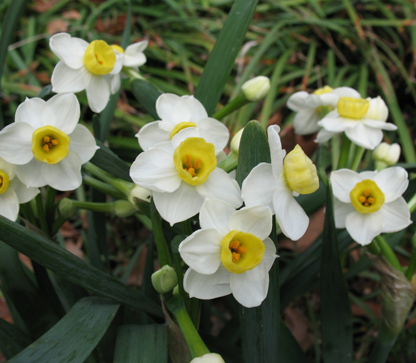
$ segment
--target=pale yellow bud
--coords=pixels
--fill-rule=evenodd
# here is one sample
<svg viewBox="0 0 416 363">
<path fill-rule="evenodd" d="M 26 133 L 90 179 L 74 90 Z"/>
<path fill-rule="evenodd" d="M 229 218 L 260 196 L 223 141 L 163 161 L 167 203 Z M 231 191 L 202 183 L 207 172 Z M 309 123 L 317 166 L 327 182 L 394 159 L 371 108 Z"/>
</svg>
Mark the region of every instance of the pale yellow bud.
<svg viewBox="0 0 416 363">
<path fill-rule="evenodd" d="M 150 202 L 151 197 L 152 195 L 152 191 L 150 190 L 137 185 L 135 185 L 131 191 L 128 197 L 129 202 L 133 204 L 134 205 L 136 205 L 136 198 L 140 201 Z"/>
<path fill-rule="evenodd" d="M 401 150 L 400 145 L 396 143 L 390 145 L 384 142 L 381 142 L 375 149 L 373 154 L 373 158 L 374 160 L 383 162 L 389 166 L 395 165 L 398 161 L 400 156 Z"/>
<path fill-rule="evenodd" d="M 294 149 L 285 157 L 283 165 L 284 173 L 288 185 L 291 190 L 300 194 L 310 194 L 316 191 L 319 187 L 319 181 L 316 168 L 309 157 L 305 154 L 300 146 L 296 145 Z"/>
<path fill-rule="evenodd" d="M 67 218 L 74 216 L 78 209 L 75 204 L 71 199 L 67 198 L 63 198 L 59 203 L 59 212 L 64 216 Z"/>
<path fill-rule="evenodd" d="M 177 284 L 177 275 L 174 268 L 168 265 L 164 265 L 162 268 L 152 274 L 151 278 L 152 284 L 155 289 L 158 293 L 163 294 L 168 292 L 172 290 Z"/>
<path fill-rule="evenodd" d="M 219 354 L 215 353 L 210 353 L 206 354 L 201 357 L 194 358 L 190 363 L 225 363 L 225 362 L 221 356 Z"/>
<path fill-rule="evenodd" d="M 114 212 L 117 216 L 122 218 L 130 216 L 138 212 L 138 209 L 133 205 L 129 202 L 125 200 L 118 200 L 114 202 Z"/>
<path fill-rule="evenodd" d="M 268 77 L 262 76 L 258 76 L 246 82 L 242 86 L 242 90 L 246 98 L 250 101 L 256 101 L 260 100 L 266 96 L 270 88 L 270 81 Z"/>
<path fill-rule="evenodd" d="M 232 139 L 230 146 L 231 150 L 236 153 L 238 154 L 239 152 L 239 148 L 242 135 L 244 128 L 243 128 L 236 133 Z"/>
</svg>

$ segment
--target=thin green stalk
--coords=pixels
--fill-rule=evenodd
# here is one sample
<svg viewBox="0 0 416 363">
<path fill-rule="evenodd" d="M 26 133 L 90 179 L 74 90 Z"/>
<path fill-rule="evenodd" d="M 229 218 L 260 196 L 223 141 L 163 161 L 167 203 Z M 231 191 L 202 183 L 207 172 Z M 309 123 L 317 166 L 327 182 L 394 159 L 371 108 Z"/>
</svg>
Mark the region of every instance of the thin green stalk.
<svg viewBox="0 0 416 363">
<path fill-rule="evenodd" d="M 415 233 L 412 238 L 412 245 L 411 256 L 410 258 L 408 267 L 407 267 L 405 275 L 408 280 L 411 281 L 415 272 L 416 268 L 416 233 Z"/>
<path fill-rule="evenodd" d="M 409 200 L 408 205 L 408 206 L 410 213 L 413 213 L 416 208 L 416 194 Z"/>
<path fill-rule="evenodd" d="M 193 359 L 194 358 L 200 357 L 210 352 L 201 338 L 192 321 L 186 310 L 182 297 L 179 295 L 174 295 L 167 301 L 167 307 L 175 317 L 176 320 L 183 334 L 191 355 Z"/>
<path fill-rule="evenodd" d="M 357 171 L 360 164 L 363 156 L 366 150 L 362 147 L 357 146 L 352 163 L 351 168 L 351 170 Z"/>
<path fill-rule="evenodd" d="M 375 240 L 374 240 L 367 246 L 367 250 L 371 253 L 375 255 L 379 255 L 381 252 L 381 250 L 379 246 Z"/>
<path fill-rule="evenodd" d="M 396 268 L 400 271 L 402 271 L 402 268 L 399 261 L 397 257 L 389 245 L 384 238 L 379 235 L 379 236 L 375 237 L 375 240 L 380 248 L 380 249 L 384 256 L 391 265 Z"/>
<path fill-rule="evenodd" d="M 94 202 L 90 202 L 74 200 L 71 199 L 72 205 L 78 209 L 82 209 L 99 212 L 108 213 L 115 213 L 115 202 L 102 203 Z"/>
<path fill-rule="evenodd" d="M 45 212 L 41 193 L 38 193 L 35 199 L 36 207 L 37 212 L 41 230 L 45 233 L 45 235 L 49 236 L 49 231 L 48 224 L 47 224 Z"/>
<path fill-rule="evenodd" d="M 167 242 L 166 241 L 162 225 L 162 219 L 157 210 L 154 203 L 153 198 L 150 204 L 150 213 L 153 229 L 158 256 L 161 268 L 165 265 L 173 266 L 172 259 Z"/>
<path fill-rule="evenodd" d="M 123 199 L 125 198 L 125 194 L 120 192 L 119 190 L 103 182 L 96 179 L 89 175 L 85 174 L 83 177 L 83 180 L 84 184 L 88 185 L 104 193 L 105 194 L 112 196 L 118 199 Z"/>
<path fill-rule="evenodd" d="M 351 146 L 351 140 L 347 138 L 345 134 L 343 134 L 341 149 L 337 169 L 340 169 L 348 167 L 348 163 Z"/>
<path fill-rule="evenodd" d="M 248 103 L 250 103 L 250 101 L 245 97 L 243 93 L 242 93 L 232 100 L 225 106 L 214 114 L 212 117 L 215 119 L 220 120 L 222 119 L 236 110 L 239 109 Z"/>
<path fill-rule="evenodd" d="M 233 170 L 237 168 L 238 164 L 238 154 L 235 152 L 230 152 L 225 159 L 221 161 L 218 165 L 218 167 L 222 169 L 228 173 Z"/>
</svg>

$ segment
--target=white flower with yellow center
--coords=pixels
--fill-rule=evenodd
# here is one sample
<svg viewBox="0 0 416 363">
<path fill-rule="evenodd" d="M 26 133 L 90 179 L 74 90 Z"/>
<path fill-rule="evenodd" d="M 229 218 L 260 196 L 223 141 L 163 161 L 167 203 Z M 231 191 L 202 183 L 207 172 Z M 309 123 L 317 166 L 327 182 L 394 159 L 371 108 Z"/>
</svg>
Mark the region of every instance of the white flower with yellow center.
<svg viewBox="0 0 416 363">
<path fill-rule="evenodd" d="M 342 169 L 331 173 L 331 180 L 334 197 L 334 204 L 335 224 L 337 228 L 346 228 L 353 239 L 361 245 L 367 245 L 377 236 L 381 233 L 387 233 L 400 231 L 411 224 L 410 213 L 406 202 L 401 195 L 407 188 L 409 182 L 406 170 L 400 167 L 391 167 L 378 172 L 367 171 L 358 173 L 348 169 Z"/>
<path fill-rule="evenodd" d="M 317 135 L 317 142 L 325 142 L 334 134 L 344 132 L 347 137 L 355 144 L 364 148 L 373 150 L 382 140 L 383 136 L 382 130 L 393 131 L 397 129 L 396 125 L 386 122 L 388 115 L 388 109 L 385 103 L 380 97 L 363 99 L 360 96 L 356 97 L 344 92 L 338 100 L 336 105 L 336 109 L 328 114 L 317 124 L 323 128 Z"/>
<path fill-rule="evenodd" d="M 57 94 L 46 102 L 39 98 L 26 99 L 17 109 L 15 117 L 15 122 L 5 127 L 0 133 L 0 157 L 16 166 L 16 174 L 23 183 L 29 187 L 40 187 L 48 185 L 60 191 L 73 190 L 80 186 L 82 180 L 81 171 L 81 166 L 92 158 L 97 148 L 94 137 L 86 127 L 78 124 L 80 109 L 79 103 L 75 94 Z"/>
<path fill-rule="evenodd" d="M 195 232 L 184 240 L 179 247 L 180 254 L 184 262 L 190 267 L 187 271 L 184 278 L 184 288 L 190 296 L 202 299 L 211 299 L 227 295 L 232 293 L 238 302 L 246 307 L 259 306 L 267 295 L 269 283 L 269 272 L 276 257 L 276 249 L 272 240 L 268 237 L 272 229 L 272 217 L 270 209 L 264 206 L 245 207 L 237 211 L 230 205 L 220 200 L 209 199 L 203 205 L 199 216 L 201 229 Z"/>
<path fill-rule="evenodd" d="M 25 203 L 31 200 L 39 193 L 39 189 L 27 187 L 17 178 L 15 171 L 15 166 L 0 158 L 0 215 L 1 215 L 13 221 L 17 219 L 19 211 L 19 204 Z"/>
<path fill-rule="evenodd" d="M 179 96 L 172 94 L 163 94 L 156 100 L 156 109 L 158 116 L 162 119 L 147 124 L 141 128 L 137 136 L 141 147 L 145 151 L 150 149 L 159 143 L 171 140 L 176 134 L 184 131 L 188 132 L 188 137 L 196 129 L 200 132 L 201 137 L 208 138 L 215 146 L 216 154 L 222 150 L 227 144 L 229 137 L 229 132 L 226 126 L 217 120 L 208 117 L 207 113 L 201 102 L 192 96 Z"/>
<path fill-rule="evenodd" d="M 290 96 L 287 102 L 287 107 L 296 112 L 293 123 L 295 133 L 301 135 L 308 135 L 319 131 L 320 127 L 318 123 L 326 114 L 334 109 L 341 94 L 345 94 L 347 92 L 352 97 L 360 97 L 359 93 L 351 88 L 347 87 L 342 87 L 334 89 L 328 86 L 316 90 L 310 94 L 304 91 L 297 92 Z"/>
<path fill-rule="evenodd" d="M 161 216 L 172 225 L 185 220 L 197 214 L 206 198 L 213 198 L 225 200 L 235 207 L 239 207 L 242 203 L 239 185 L 224 170 L 217 168 L 217 161 L 214 145 L 201 137 L 190 137 L 184 138 L 184 134 L 176 134 L 171 141 L 160 143 L 153 148 L 138 155 L 130 170 L 130 176 L 136 184 L 153 191 L 153 199 L 156 207 Z"/>
<path fill-rule="evenodd" d="M 242 197 L 246 206 L 263 205 L 268 206 L 276 216 L 278 222 L 283 233 L 292 240 L 297 240 L 303 236 L 309 224 L 309 219 L 307 215 L 294 197 L 300 194 L 310 194 L 317 190 L 319 186 L 319 181 L 315 166 L 298 145 L 286 156 L 286 151 L 282 147 L 279 135 L 280 128 L 275 125 L 268 128 L 268 136 L 271 154 L 271 164 L 267 163 L 260 163 L 253 169 L 244 181 L 242 185 Z"/>
<path fill-rule="evenodd" d="M 57 93 L 74 93 L 86 90 L 89 106 L 95 112 L 100 112 L 104 109 L 108 102 L 111 94 L 117 92 L 120 86 L 119 73 L 122 67 L 122 62 L 112 47 L 102 40 L 97 40 L 89 43 L 80 38 L 72 37 L 66 33 L 60 33 L 50 37 L 50 48 L 60 60 L 55 67 L 51 78 L 52 90 Z"/>
</svg>

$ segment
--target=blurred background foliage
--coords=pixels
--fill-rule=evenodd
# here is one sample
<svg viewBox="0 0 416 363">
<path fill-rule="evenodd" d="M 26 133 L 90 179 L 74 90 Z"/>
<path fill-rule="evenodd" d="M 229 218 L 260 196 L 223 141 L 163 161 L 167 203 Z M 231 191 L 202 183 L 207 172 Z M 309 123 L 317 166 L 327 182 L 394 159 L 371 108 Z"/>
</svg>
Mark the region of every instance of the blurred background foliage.
<svg viewBox="0 0 416 363">
<path fill-rule="evenodd" d="M 238 94 L 242 83 L 256 75 L 265 75 L 271 78 L 271 91 L 263 102 L 249 104 L 225 118 L 224 122 L 233 135 L 251 119 L 257 119 L 264 125 L 281 124 L 284 149 L 290 149 L 298 142 L 313 158 L 316 147 L 312 137 L 295 136 L 291 126 L 293 115 L 286 105 L 287 97 L 299 90 L 311 91 L 326 85 L 333 87 L 346 86 L 358 89 L 364 97 L 382 95 L 390 110 L 389 120 L 400 126 L 400 133 L 386 133 L 387 141 L 412 144 L 402 155 L 402 162 L 415 163 L 414 142 L 416 130 L 416 10 L 414 2 L 403 0 L 390 1 L 308 0 L 265 1 L 259 3 L 217 110 Z M 100 38 L 111 44 L 120 44 L 127 17 L 127 2 L 120 0 L 34 0 L 20 3 L 25 7 L 8 49 L 1 81 L 1 105 L 4 125 L 11 123 L 18 105 L 27 97 L 34 97 L 50 84 L 50 77 L 57 60 L 48 46 L 49 37 L 58 32 L 66 32 L 89 41 Z M 228 0 L 182 0 L 146 1 L 134 0 L 132 6 L 131 43 L 146 39 L 150 43 L 145 52 L 148 62 L 140 68 L 141 75 L 161 91 L 180 95 L 193 94 L 208 58 L 233 2 Z M 319 265 L 324 195 L 323 191 L 304 199 L 303 204 L 311 216 L 311 226 L 306 236 L 296 243 L 280 238 L 281 299 L 284 321 L 311 361 L 320 362 Z M 380 280 L 366 257 L 345 232 L 340 232 L 339 238 L 342 255 L 341 260 L 353 311 L 354 347 L 354 361 L 364 363 L 375 337 L 381 312 Z M 159 299 L 149 286 L 149 273 L 155 267 L 151 252 L 152 238 L 149 221 L 144 217 L 117 218 L 107 215 L 108 264 L 102 268 L 132 286 L 141 286 L 147 295 Z M 140 150 L 135 135 L 141 126 L 153 119 L 133 95 L 129 82 L 125 78 L 106 144 L 126 162 L 132 162 Z M 236 344 L 238 340 L 238 314 L 227 296 L 212 303 L 202 303 L 201 330 Z M 92 260 L 91 251 L 83 245 L 91 232 L 87 227 L 92 220 L 88 213 L 80 212 L 77 217 L 65 224 L 57 235 L 58 241 L 79 256 Z M 416 361 L 416 312 L 415 308 L 389 357 L 391 363 Z M 409 262 L 410 235 L 403 234 L 389 241 L 404 266 Z M 88 108 L 85 93 L 79 93 L 83 122 L 92 129 L 93 114 Z M 0 15 L 2 30 L 7 22 L 6 12 L 13 0 L 3 0 L 0 5 Z M 85 185 L 76 191 L 77 197 L 82 199 L 89 191 Z M 366 168 L 372 169 L 372 159 L 364 157 Z M 414 195 L 415 187 L 413 182 L 407 196 Z M 2 317 L 10 320 L 7 310 Z"/>
</svg>

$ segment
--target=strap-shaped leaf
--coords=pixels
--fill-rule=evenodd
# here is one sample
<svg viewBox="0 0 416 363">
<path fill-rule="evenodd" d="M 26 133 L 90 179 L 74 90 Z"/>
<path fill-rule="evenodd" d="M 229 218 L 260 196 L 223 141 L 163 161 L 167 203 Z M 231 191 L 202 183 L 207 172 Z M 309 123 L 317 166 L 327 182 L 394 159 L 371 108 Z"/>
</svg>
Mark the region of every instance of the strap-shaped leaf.
<svg viewBox="0 0 416 363">
<path fill-rule="evenodd" d="M 162 317 L 161 309 L 156 303 L 142 295 L 137 291 L 131 289 L 115 278 L 101 271 L 57 245 L 45 238 L 28 230 L 20 225 L 0 216 L 0 229 L 2 233 L 1 237 L 2 241 L 47 268 L 71 282 L 95 293 L 121 303 L 126 304 L 136 309 Z"/>
<path fill-rule="evenodd" d="M 148 82 L 144 80 L 138 79 L 134 79 L 131 84 L 132 91 L 137 100 L 141 103 L 148 113 L 156 119 L 160 119 L 157 114 L 155 105 L 157 98 L 163 93 Z"/>
<path fill-rule="evenodd" d="M 328 182 L 327 191 L 327 198 L 323 238 L 321 264 L 321 307 L 323 360 L 327 363 L 342 363 L 352 362 L 352 314 L 347 291 L 342 271 L 340 265 L 337 234 L 334 221 L 333 198 L 331 184 Z"/>
<path fill-rule="evenodd" d="M 168 361 L 168 333 L 166 325 L 128 325 L 120 326 L 117 332 L 116 344 L 114 358 L 114 363 L 120 363 L 133 362 L 137 363 L 154 362 L 162 363 Z"/>
<path fill-rule="evenodd" d="M 84 362 L 99 342 L 105 333 L 118 310 L 120 305 L 106 299 L 95 297 L 88 297 L 82 299 L 74 305 L 70 311 L 51 329 L 41 337 L 8 362 L 18 363 L 37 362 L 72 363 Z"/>
<path fill-rule="evenodd" d="M 0 350 L 6 359 L 10 359 L 21 351 L 30 344 L 31 340 L 19 329 L 16 326 L 9 323 L 2 319 L 0 319 Z"/>
<path fill-rule="evenodd" d="M 209 116 L 213 113 L 218 102 L 219 101 L 241 46 L 245 37 L 245 34 L 251 21 L 258 1 L 256 0 L 236 0 L 233 5 L 221 32 L 211 53 L 195 92 L 195 97 L 202 102 Z"/>
</svg>

